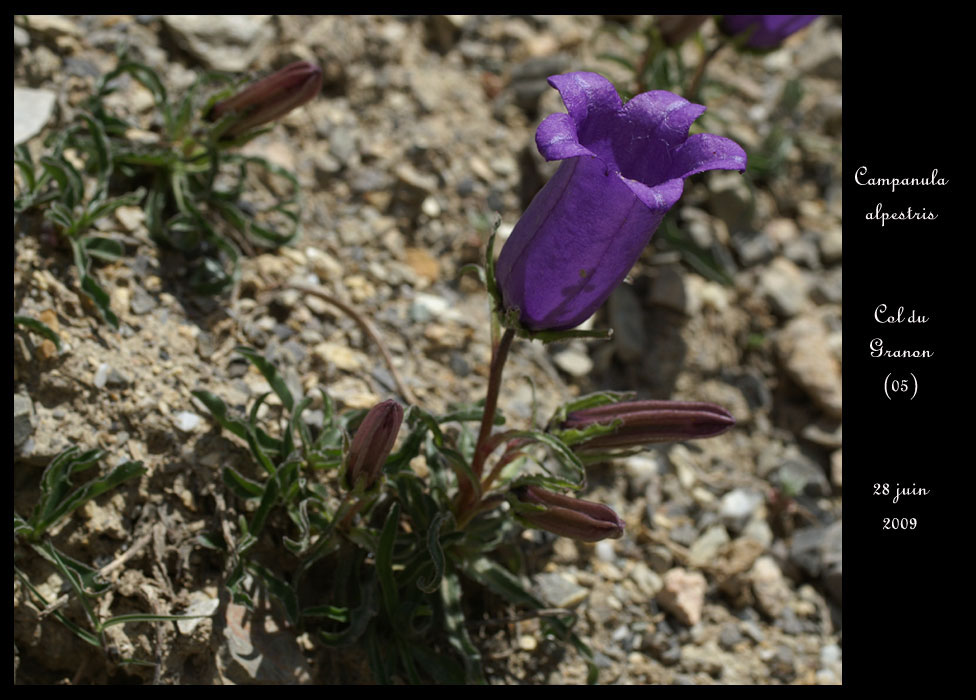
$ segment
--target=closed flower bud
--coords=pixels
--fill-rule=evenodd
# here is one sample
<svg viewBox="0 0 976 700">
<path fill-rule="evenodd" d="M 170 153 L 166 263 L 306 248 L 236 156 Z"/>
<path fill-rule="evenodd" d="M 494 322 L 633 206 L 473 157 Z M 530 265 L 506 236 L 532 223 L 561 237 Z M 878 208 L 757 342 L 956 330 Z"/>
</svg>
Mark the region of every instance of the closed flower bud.
<svg viewBox="0 0 976 700">
<path fill-rule="evenodd" d="M 630 271 L 666 213 L 680 199 L 685 178 L 710 169 L 746 170 L 746 154 L 740 146 L 726 138 L 705 133 L 688 136 L 688 128 L 706 109 L 669 92 L 658 90 L 640 94 L 623 104 L 612 83 L 596 73 L 578 72 L 550 77 L 547 82 L 559 91 L 569 113 L 550 114 L 536 131 L 536 145 L 546 161 L 563 160 L 561 166 L 531 202 L 504 245 L 495 267 L 495 278 L 502 297 L 503 311 L 518 315 L 521 326 L 533 331 L 556 331 L 574 328 L 592 315 Z"/>
<path fill-rule="evenodd" d="M 735 420 L 728 411 L 716 405 L 703 402 L 690 402 L 649 400 L 645 401 L 627 401 L 570 412 L 558 428 L 565 430 L 583 430 L 592 425 L 617 425 L 614 431 L 595 436 L 572 446 L 575 451 L 599 451 L 640 447 L 647 444 L 712 437 L 723 433 L 735 424 Z"/>
<path fill-rule="evenodd" d="M 270 75 L 250 85 L 234 96 L 216 104 L 211 111 L 211 118 L 218 119 L 230 113 L 239 114 L 241 118 L 228 129 L 226 136 L 237 136 L 253 128 L 274 120 L 284 115 L 315 97 L 321 90 L 323 74 L 321 68 L 314 64 L 302 61 L 293 63 Z"/>
<path fill-rule="evenodd" d="M 721 29 L 730 36 L 746 35 L 745 46 L 755 49 L 766 50 L 775 48 L 785 39 L 813 22 L 820 15 L 724 15 L 721 21 Z"/>
<path fill-rule="evenodd" d="M 402 407 L 393 400 L 387 400 L 373 407 L 364 418 L 353 438 L 352 443 L 346 458 L 345 470 L 346 486 L 354 489 L 361 480 L 365 489 L 372 487 L 382 473 L 382 468 L 394 445 L 404 414 Z"/>
<path fill-rule="evenodd" d="M 607 506 L 555 493 L 534 485 L 517 488 L 514 493 L 518 503 L 544 507 L 544 511 L 533 508 L 520 509 L 516 506 L 518 515 L 533 527 L 585 542 L 593 542 L 609 538 L 615 539 L 621 537 L 626 525 L 613 510 Z"/>
</svg>

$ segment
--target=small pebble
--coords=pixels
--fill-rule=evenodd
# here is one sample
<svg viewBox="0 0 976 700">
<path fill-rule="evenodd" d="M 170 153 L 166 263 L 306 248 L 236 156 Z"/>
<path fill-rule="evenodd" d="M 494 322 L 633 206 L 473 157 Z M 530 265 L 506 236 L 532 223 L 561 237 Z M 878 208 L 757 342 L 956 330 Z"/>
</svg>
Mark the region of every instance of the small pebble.
<svg viewBox="0 0 976 700">
<path fill-rule="evenodd" d="M 181 431 L 188 432 L 192 432 L 202 423 L 202 417 L 195 413 L 187 411 L 180 411 L 174 415 L 174 423 Z"/>
</svg>

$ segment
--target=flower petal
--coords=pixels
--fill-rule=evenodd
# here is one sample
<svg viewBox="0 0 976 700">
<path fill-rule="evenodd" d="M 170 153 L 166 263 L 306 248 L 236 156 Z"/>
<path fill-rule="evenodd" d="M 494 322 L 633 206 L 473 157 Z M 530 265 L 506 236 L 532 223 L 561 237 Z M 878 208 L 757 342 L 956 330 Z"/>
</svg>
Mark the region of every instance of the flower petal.
<svg viewBox="0 0 976 700">
<path fill-rule="evenodd" d="M 592 156 L 596 155 L 588 149 L 580 144 L 578 140 L 576 124 L 569 114 L 557 113 L 548 116 L 539 126 L 536 132 L 536 143 L 539 151 L 547 161 L 561 160 L 567 158 L 579 156 Z"/>
<path fill-rule="evenodd" d="M 691 136 L 673 152 L 668 177 L 683 178 L 708 170 L 717 169 L 745 171 L 747 163 L 745 151 L 735 142 L 727 138 L 709 134 L 696 134 Z"/>
<path fill-rule="evenodd" d="M 584 123 L 595 118 L 614 115 L 623 105 L 612 83 L 602 76 L 591 72 L 575 72 L 548 77 L 549 84 L 558 90 L 569 114 L 575 122 L 578 129 L 582 129 Z"/>
<path fill-rule="evenodd" d="M 638 181 L 621 176 L 621 180 L 633 193 L 637 198 L 653 212 L 664 214 L 679 200 L 683 191 L 683 178 L 674 178 L 652 187 Z"/>
<path fill-rule="evenodd" d="M 634 193 L 635 185 L 644 188 L 644 196 L 656 201 L 643 184 L 624 181 L 616 172 L 608 172 L 601 159 L 584 157 L 567 160 L 534 199 L 506 242 L 496 266 L 496 275 L 507 308 L 519 307 L 522 323 L 530 328 L 557 330 L 575 327 L 592 315 L 630 270 L 668 208 L 650 208 Z M 666 205 L 672 194 L 666 187 L 659 196 Z"/>
</svg>

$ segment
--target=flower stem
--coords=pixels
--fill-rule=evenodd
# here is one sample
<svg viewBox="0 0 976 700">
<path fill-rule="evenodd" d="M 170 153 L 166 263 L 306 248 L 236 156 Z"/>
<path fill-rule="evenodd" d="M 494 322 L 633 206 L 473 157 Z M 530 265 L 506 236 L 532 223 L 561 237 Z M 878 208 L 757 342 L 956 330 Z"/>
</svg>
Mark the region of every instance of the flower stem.
<svg viewBox="0 0 976 700">
<path fill-rule="evenodd" d="M 515 333 L 514 329 L 506 329 L 499 340 L 493 345 L 487 392 L 479 434 L 472 461 L 472 472 L 476 478 L 480 479 L 487 458 L 495 444 L 489 442 L 496 411 L 503 370 Z M 473 504 L 473 485 L 467 480 L 462 480 L 456 502 L 459 516 Z"/>
</svg>

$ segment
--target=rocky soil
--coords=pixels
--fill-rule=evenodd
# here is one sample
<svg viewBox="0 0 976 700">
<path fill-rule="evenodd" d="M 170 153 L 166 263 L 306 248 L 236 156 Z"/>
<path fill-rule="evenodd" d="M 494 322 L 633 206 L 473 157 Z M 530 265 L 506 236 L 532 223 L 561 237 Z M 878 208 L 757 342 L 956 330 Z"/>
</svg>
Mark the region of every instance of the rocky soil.
<svg viewBox="0 0 976 700">
<path fill-rule="evenodd" d="M 226 600 L 223 559 L 198 545 L 197 535 L 234 516 L 235 501 L 220 481 L 220 466 L 250 461 L 245 444 L 217 427 L 189 392 L 208 389 L 239 410 L 269 386 L 232 348 L 249 344 L 275 362 L 293 389 L 307 394 L 320 385 L 344 408 L 368 407 L 397 391 L 373 343 L 352 319 L 321 299 L 284 288 L 290 283 L 317 284 L 374 321 L 390 348 L 398 371 L 421 405 L 438 412 L 454 400 L 483 397 L 490 351 L 487 300 L 478 283 L 458 269 L 480 259 L 496 211 L 506 235 L 533 194 L 555 168 L 537 154 L 532 135 L 542 117 L 564 108 L 545 76 L 572 70 L 597 70 L 621 85 L 630 79 L 625 68 L 598 55 L 621 50 L 613 31 L 628 32 L 637 42 L 648 17 L 323 17 L 110 15 L 17 18 L 14 29 L 15 133 L 40 155 L 42 135 L 68 122 L 123 43 L 179 93 L 203 69 L 265 72 L 295 60 L 313 60 L 325 68 L 324 93 L 247 148 L 296 171 L 308 197 L 302 237 L 292 246 L 247 258 L 234 296 L 196 297 L 185 286 L 186 261 L 150 241 L 140 209 L 125 207 L 97 227 L 125 242 L 127 257 L 97 269 L 122 327 L 114 333 L 81 297 L 71 254 L 50 245 L 42 231 L 15 224 L 14 312 L 43 320 L 61 335 L 63 351 L 20 329 L 14 332 L 14 507 L 25 515 L 37 500 L 41 468 L 68 445 L 108 450 L 105 467 L 140 459 L 149 471 L 78 510 L 52 535 L 64 552 L 97 568 L 113 564 L 101 614 L 202 612 L 213 617 L 192 622 L 120 625 L 106 630 L 114 651 L 152 664 L 119 667 L 111 654 L 85 644 L 28 600 L 19 578 L 14 579 L 14 669 L 17 683 L 369 683 L 364 662 L 350 654 L 341 658 L 272 618 L 249 618 Z M 708 132 L 729 136 L 772 165 L 758 178 L 717 171 L 693 177 L 669 219 L 685 238 L 712 252 L 730 274 L 730 285 L 707 278 L 659 235 L 592 325 L 616 330 L 612 342 L 515 343 L 500 402 L 510 421 L 530 422 L 533 391 L 544 417 L 567 398 L 597 389 L 628 389 L 646 397 L 712 401 L 730 409 L 739 424 L 717 439 L 662 447 L 591 471 L 588 498 L 610 504 L 629 524 L 623 539 L 588 545 L 529 531 L 523 541 L 534 589 L 549 603 L 578 613 L 577 632 L 595 652 L 601 684 L 835 684 L 842 680 L 841 547 L 841 22 L 826 16 L 768 55 L 740 55 L 726 48 L 710 65 L 701 100 L 710 110 L 700 124 Z M 518 620 L 473 630 L 492 683 L 561 684 L 586 682 L 586 667 L 577 653 L 541 636 L 538 619 Z M 49 565 L 24 548 L 14 560 L 49 601 L 70 590 Z M 153 107 L 146 89 L 129 82 L 116 98 L 136 118 Z M 689 43 L 686 61 L 695 66 L 699 49 Z"/>
</svg>

